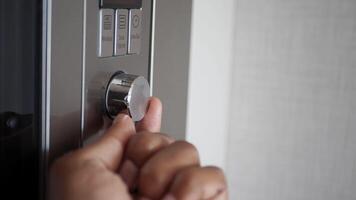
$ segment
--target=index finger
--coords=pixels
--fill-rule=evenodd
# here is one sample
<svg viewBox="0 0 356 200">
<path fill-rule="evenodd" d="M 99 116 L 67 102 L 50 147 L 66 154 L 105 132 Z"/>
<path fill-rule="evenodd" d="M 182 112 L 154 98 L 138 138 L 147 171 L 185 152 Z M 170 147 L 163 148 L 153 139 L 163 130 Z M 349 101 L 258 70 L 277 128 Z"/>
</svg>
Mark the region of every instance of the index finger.
<svg viewBox="0 0 356 200">
<path fill-rule="evenodd" d="M 135 129 L 134 124 L 132 120 L 128 115 L 124 114 L 119 114 L 115 119 L 112 125 L 106 132 L 98 141 L 80 150 L 80 154 L 82 159 L 97 160 L 101 162 L 104 166 L 110 170 L 115 171 L 119 166 L 123 156 L 124 150 L 129 138 L 135 133 Z"/>
</svg>

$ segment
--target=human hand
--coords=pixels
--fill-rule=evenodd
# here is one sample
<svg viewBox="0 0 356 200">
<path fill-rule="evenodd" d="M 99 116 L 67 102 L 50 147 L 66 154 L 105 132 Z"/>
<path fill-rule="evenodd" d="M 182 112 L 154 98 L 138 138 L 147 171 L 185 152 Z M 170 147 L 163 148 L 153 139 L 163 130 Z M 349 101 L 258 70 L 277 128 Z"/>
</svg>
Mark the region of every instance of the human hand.
<svg viewBox="0 0 356 200">
<path fill-rule="evenodd" d="M 193 200 L 209 199 L 214 200 L 227 200 L 227 188 L 224 175 L 221 170 L 215 167 L 201 167 L 197 150 L 192 144 L 182 141 L 175 141 L 171 138 L 158 132 L 160 131 L 162 106 L 160 101 L 156 98 L 151 98 L 145 118 L 135 126 L 132 120 L 125 114 L 118 115 L 109 129 L 97 142 L 78 150 L 72 152 L 58 159 L 51 167 L 49 195 L 51 200 L 127 200 L 136 199 Z"/>
</svg>

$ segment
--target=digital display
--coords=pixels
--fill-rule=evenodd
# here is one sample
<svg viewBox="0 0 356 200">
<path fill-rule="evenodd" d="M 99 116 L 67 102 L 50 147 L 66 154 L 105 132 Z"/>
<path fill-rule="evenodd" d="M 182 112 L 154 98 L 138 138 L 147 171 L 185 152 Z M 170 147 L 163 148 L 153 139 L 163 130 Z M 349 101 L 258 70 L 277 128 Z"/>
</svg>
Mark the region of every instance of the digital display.
<svg viewBox="0 0 356 200">
<path fill-rule="evenodd" d="M 142 0 L 101 0 L 101 7 L 104 8 L 126 8 L 130 9 L 137 8 L 141 8 L 142 6 Z"/>
</svg>

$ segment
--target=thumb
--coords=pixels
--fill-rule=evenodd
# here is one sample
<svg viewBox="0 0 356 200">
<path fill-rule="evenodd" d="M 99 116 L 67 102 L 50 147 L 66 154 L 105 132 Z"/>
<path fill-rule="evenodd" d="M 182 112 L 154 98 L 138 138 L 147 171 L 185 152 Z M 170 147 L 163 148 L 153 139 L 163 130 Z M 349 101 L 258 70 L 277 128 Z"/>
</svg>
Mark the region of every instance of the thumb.
<svg viewBox="0 0 356 200">
<path fill-rule="evenodd" d="M 98 160 L 104 164 L 108 169 L 113 171 L 117 169 L 121 162 L 125 147 L 131 135 L 135 134 L 135 128 L 134 124 L 132 120 L 128 115 L 124 114 L 119 114 L 114 121 L 112 125 L 100 139 L 96 142 L 88 146 L 83 148 L 81 153 L 85 159 L 93 159 Z"/>
</svg>

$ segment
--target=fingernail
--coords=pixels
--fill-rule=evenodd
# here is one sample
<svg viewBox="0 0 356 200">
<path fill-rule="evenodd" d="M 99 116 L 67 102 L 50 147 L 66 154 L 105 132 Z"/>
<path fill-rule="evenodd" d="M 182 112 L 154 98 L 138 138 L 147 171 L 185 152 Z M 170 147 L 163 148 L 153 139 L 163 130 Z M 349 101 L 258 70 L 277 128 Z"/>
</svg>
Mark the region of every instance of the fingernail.
<svg viewBox="0 0 356 200">
<path fill-rule="evenodd" d="M 126 160 L 123 164 L 120 171 L 120 174 L 123 180 L 127 185 L 130 188 L 128 189 L 132 189 L 134 186 L 135 180 L 138 174 L 138 169 L 135 164 L 131 161 L 130 160 Z"/>
<path fill-rule="evenodd" d="M 123 114 L 121 113 L 117 115 L 114 120 L 113 123 L 114 124 L 118 123 L 123 120 L 129 117 L 127 114 Z"/>
<path fill-rule="evenodd" d="M 176 200 L 176 199 L 172 194 L 168 194 L 166 195 L 161 199 L 164 200 Z"/>
</svg>

